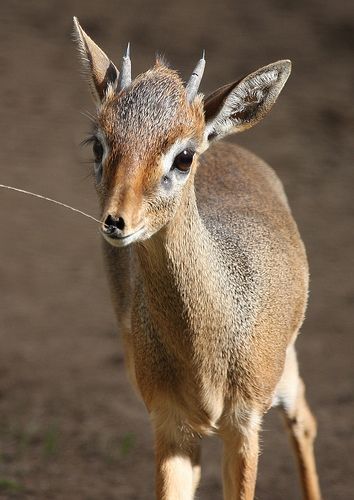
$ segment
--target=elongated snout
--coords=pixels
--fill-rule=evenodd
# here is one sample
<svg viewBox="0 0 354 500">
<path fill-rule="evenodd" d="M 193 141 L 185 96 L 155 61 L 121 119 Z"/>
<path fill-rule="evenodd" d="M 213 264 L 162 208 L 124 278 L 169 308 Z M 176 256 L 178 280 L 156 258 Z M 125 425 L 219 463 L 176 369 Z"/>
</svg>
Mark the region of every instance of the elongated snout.
<svg viewBox="0 0 354 500">
<path fill-rule="evenodd" d="M 101 229 L 102 234 L 107 241 L 114 246 L 119 246 L 117 247 L 125 246 L 141 238 L 145 232 L 145 228 L 142 221 L 132 227 L 128 220 L 126 223 L 125 217 L 121 216 L 116 216 L 112 214 L 108 213 L 102 224 Z"/>
<path fill-rule="evenodd" d="M 123 217 L 119 217 L 108 214 L 105 219 L 101 227 L 102 234 L 106 240 L 112 245 L 118 247 L 122 247 L 141 239 L 144 239 L 144 234 L 146 230 L 143 224 L 141 224 L 130 231 L 126 229 L 127 225 Z"/>
<path fill-rule="evenodd" d="M 121 236 L 123 235 L 123 231 L 125 227 L 125 222 L 123 217 L 114 217 L 113 215 L 109 214 L 108 214 L 103 224 L 102 229 L 107 235 L 111 235 L 116 234 L 117 236 Z"/>
<path fill-rule="evenodd" d="M 126 179 L 126 173 L 121 163 L 115 179 L 115 184 L 107 201 L 105 209 L 103 213 L 103 222 L 101 227 L 101 231 L 105 239 L 115 246 L 122 246 L 128 244 L 128 242 L 136 241 L 136 238 L 141 234 L 145 224 L 142 207 L 143 203 L 141 180 L 139 177 L 131 178 L 128 183 Z"/>
</svg>

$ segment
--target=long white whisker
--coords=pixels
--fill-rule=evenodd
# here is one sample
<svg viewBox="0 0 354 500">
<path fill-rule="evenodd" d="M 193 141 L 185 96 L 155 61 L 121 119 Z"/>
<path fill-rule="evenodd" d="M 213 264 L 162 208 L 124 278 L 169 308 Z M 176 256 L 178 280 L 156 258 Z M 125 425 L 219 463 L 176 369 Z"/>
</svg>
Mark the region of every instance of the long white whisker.
<svg viewBox="0 0 354 500">
<path fill-rule="evenodd" d="M 90 112 L 86 111 L 82 111 L 79 113 L 88 119 L 93 123 L 95 124 L 97 121 L 97 120 Z"/>
<path fill-rule="evenodd" d="M 0 188 L 4 188 L 10 190 L 16 191 L 25 194 L 30 195 L 37 198 L 43 199 L 50 202 L 64 207 L 72 211 L 79 213 L 84 216 L 100 224 L 101 224 L 101 221 L 90 215 L 80 210 L 61 202 L 42 195 L 25 190 L 18 188 L 6 185 L 0 184 Z"/>
</svg>

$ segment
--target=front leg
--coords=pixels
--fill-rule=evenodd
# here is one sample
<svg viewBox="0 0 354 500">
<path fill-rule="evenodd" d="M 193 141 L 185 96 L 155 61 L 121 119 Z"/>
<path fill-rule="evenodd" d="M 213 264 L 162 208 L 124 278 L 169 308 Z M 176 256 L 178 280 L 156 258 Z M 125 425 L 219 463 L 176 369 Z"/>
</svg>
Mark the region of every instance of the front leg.
<svg viewBox="0 0 354 500">
<path fill-rule="evenodd" d="M 157 500 L 192 500 L 199 481 L 200 474 L 199 455 L 200 438 L 193 433 L 190 427 L 173 413 L 168 411 L 162 412 L 161 411 L 152 413 L 155 435 L 156 477 L 156 496 Z"/>
<path fill-rule="evenodd" d="M 255 491 L 259 449 L 259 432 L 260 418 L 257 414 L 252 412 L 247 419 L 242 419 L 243 421 L 227 425 L 221 432 L 224 447 L 223 460 L 223 478 L 224 500 L 253 500 Z"/>
</svg>

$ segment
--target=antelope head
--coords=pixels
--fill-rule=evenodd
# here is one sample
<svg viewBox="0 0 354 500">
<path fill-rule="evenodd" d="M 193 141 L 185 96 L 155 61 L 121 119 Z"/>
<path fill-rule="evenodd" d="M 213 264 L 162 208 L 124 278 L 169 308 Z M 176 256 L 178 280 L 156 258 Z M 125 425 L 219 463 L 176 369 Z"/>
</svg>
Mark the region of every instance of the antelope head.
<svg viewBox="0 0 354 500">
<path fill-rule="evenodd" d="M 193 186 L 199 156 L 206 150 L 211 142 L 233 132 L 238 132 L 253 126 L 271 109 L 290 73 L 291 63 L 286 60 L 270 64 L 239 80 L 220 88 L 205 99 L 198 91 L 205 64 L 204 53 L 185 86 L 177 72 L 160 60 L 152 68 L 132 80 L 129 44 L 119 72 L 114 64 L 85 32 L 74 17 L 74 28 L 84 68 L 97 109 L 97 114 L 91 141 L 93 146 L 95 182 L 102 209 L 102 236 L 114 246 L 123 246 L 149 238 L 163 228 L 174 217 L 186 194 Z"/>
</svg>

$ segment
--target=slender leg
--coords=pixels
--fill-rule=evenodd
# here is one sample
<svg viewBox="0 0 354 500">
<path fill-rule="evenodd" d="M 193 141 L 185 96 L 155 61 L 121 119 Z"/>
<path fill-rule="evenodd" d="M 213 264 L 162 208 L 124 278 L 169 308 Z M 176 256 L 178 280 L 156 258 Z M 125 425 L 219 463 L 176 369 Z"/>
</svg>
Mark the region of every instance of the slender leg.
<svg viewBox="0 0 354 500">
<path fill-rule="evenodd" d="M 307 403 L 305 396 L 305 389 L 303 381 L 299 377 L 295 350 L 293 349 L 289 352 L 284 373 L 279 388 L 278 396 L 280 401 L 280 406 L 283 412 L 290 434 L 294 447 L 299 467 L 305 500 L 320 500 L 321 496 L 319 482 L 316 470 L 316 465 L 313 446 L 316 435 L 316 421 Z"/>
<path fill-rule="evenodd" d="M 320 500 L 321 496 L 318 477 L 317 475 L 313 444 L 316 436 L 316 421 L 310 410 L 305 398 L 304 384 L 299 377 L 298 384 L 298 394 L 294 405 L 290 408 L 286 406 L 282 406 L 285 418 L 293 443 L 299 466 L 304 495 L 304 499 L 309 500 Z"/>
<path fill-rule="evenodd" d="M 253 500 L 254 496 L 257 471 L 259 447 L 259 432 L 260 418 L 255 416 L 249 419 L 247 423 L 242 425 L 242 428 L 231 428 L 221 434 L 224 441 L 223 474 L 224 500 Z"/>
<path fill-rule="evenodd" d="M 199 485 L 201 477 L 201 465 L 200 461 L 201 455 L 200 443 L 196 443 L 194 449 L 193 457 L 192 457 L 193 479 L 193 493 L 194 495 Z"/>
<path fill-rule="evenodd" d="M 158 500 L 192 500 L 200 479 L 199 448 L 199 437 L 195 436 L 182 425 L 176 425 L 170 421 L 167 428 L 155 422 L 155 442 L 156 464 L 156 496 Z"/>
</svg>

